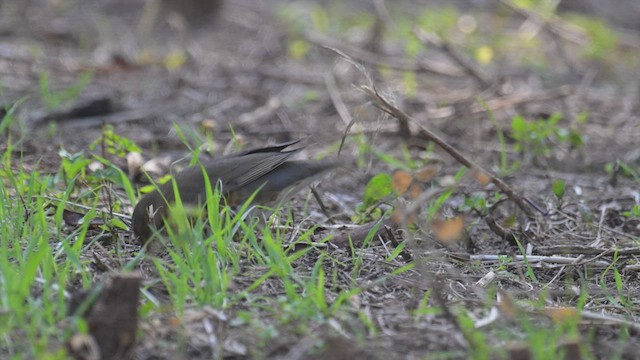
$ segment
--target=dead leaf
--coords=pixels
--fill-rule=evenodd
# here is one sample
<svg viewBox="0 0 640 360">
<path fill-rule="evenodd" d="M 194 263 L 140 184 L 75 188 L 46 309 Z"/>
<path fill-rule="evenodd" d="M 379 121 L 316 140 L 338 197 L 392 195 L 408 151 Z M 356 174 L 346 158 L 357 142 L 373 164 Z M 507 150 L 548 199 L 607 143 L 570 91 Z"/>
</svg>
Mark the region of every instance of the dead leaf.
<svg viewBox="0 0 640 360">
<path fill-rule="evenodd" d="M 549 307 L 544 309 L 544 313 L 557 323 L 564 323 L 576 321 L 580 319 L 581 315 L 578 309 L 569 307 L 559 307 L 555 308 Z"/>
<path fill-rule="evenodd" d="M 491 181 L 491 177 L 485 172 L 481 170 L 477 169 L 474 172 L 475 177 L 478 182 L 484 186 L 487 186 Z"/>
<path fill-rule="evenodd" d="M 393 184 L 394 188 L 398 194 L 402 195 L 406 192 L 413 181 L 413 177 L 411 173 L 401 170 L 396 170 L 393 175 Z"/>
<path fill-rule="evenodd" d="M 78 227 L 82 222 L 86 214 L 64 209 L 63 214 L 63 219 L 66 225 L 73 227 Z M 91 220 L 90 229 L 96 229 L 100 226 L 105 224 L 103 220 L 99 218 L 95 218 Z"/>
<path fill-rule="evenodd" d="M 449 245 L 459 240 L 463 237 L 464 231 L 464 220 L 462 216 L 456 216 L 456 217 L 447 219 L 435 218 L 432 220 L 431 224 L 436 234 L 437 240 L 441 243 L 445 245 Z"/>
</svg>

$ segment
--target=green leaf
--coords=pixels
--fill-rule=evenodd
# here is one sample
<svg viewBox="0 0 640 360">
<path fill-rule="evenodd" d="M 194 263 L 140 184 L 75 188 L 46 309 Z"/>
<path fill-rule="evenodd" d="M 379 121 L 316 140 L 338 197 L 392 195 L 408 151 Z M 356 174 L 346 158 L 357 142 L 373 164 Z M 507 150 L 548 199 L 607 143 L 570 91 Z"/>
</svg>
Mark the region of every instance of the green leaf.
<svg viewBox="0 0 640 360">
<path fill-rule="evenodd" d="M 311 48 L 309 42 L 302 40 L 294 40 L 289 43 L 289 54 L 292 58 L 296 60 L 300 60 L 304 59 L 307 55 Z"/>
<path fill-rule="evenodd" d="M 103 169 L 99 169 L 94 172 L 91 177 L 98 181 L 108 181 L 115 184 L 122 186 L 122 178 L 120 174 L 121 170 L 117 169 L 114 164 L 110 164 L 107 168 Z"/>
<path fill-rule="evenodd" d="M 393 180 L 390 174 L 382 173 L 375 176 L 370 180 L 365 189 L 364 196 L 364 202 L 366 206 L 370 206 L 378 202 L 393 193 Z"/>
<path fill-rule="evenodd" d="M 557 198 L 560 200 L 564 197 L 566 188 L 566 184 L 564 180 L 555 180 L 553 183 L 553 191 Z"/>
<path fill-rule="evenodd" d="M 117 218 L 113 218 L 110 222 L 112 226 L 113 226 L 122 230 L 126 230 L 125 231 L 129 230 L 129 226 L 128 226 L 121 220 Z"/>
<path fill-rule="evenodd" d="M 525 119 L 521 116 L 518 115 L 513 118 L 512 123 L 512 127 L 513 135 L 517 140 L 521 140 L 522 139 L 522 135 L 527 131 L 527 123 Z"/>
<path fill-rule="evenodd" d="M 62 166 L 68 179 L 72 179 L 76 177 L 79 173 L 84 171 L 87 166 L 91 163 L 91 160 L 85 158 L 83 150 L 73 154 L 72 154 L 63 149 L 59 150 L 59 155 L 62 159 Z"/>
<path fill-rule="evenodd" d="M 113 126 L 108 124 L 103 127 L 101 136 L 90 144 L 90 149 L 94 150 L 99 146 L 104 146 L 104 150 L 119 157 L 124 158 L 128 153 L 133 152 L 141 153 L 142 151 L 135 142 L 125 137 L 115 133 Z"/>
<path fill-rule="evenodd" d="M 570 132 L 567 139 L 570 144 L 575 148 L 578 148 L 584 146 L 587 140 L 580 132 L 576 131 L 570 131 Z"/>
</svg>

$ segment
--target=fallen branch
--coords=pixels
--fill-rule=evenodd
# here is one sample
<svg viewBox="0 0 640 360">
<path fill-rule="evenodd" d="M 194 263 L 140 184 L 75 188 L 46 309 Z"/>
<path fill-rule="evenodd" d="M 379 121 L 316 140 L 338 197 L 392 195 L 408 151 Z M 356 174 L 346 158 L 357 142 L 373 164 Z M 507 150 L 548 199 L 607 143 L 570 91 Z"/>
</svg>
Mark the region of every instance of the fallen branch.
<svg viewBox="0 0 640 360">
<path fill-rule="evenodd" d="M 610 265 L 610 262 L 601 260 L 599 261 L 579 261 L 580 259 L 572 257 L 555 256 L 548 256 L 530 255 L 526 256 L 522 255 L 468 255 L 468 260 L 472 262 L 496 262 L 508 257 L 512 259 L 513 262 L 526 262 L 530 264 L 542 264 L 563 265 L 561 266 L 571 265 L 576 266 L 583 265 L 588 262 L 592 262 L 598 266 L 606 267 Z"/>
<path fill-rule="evenodd" d="M 468 168 L 478 172 L 488 177 L 489 181 L 495 185 L 524 212 L 530 217 L 534 217 L 534 214 L 530 206 L 509 186 L 499 178 L 489 172 L 465 156 L 439 136 L 424 126 L 397 107 L 391 104 L 385 97 L 381 95 L 373 85 L 369 86 L 362 86 L 363 91 L 372 99 L 378 108 L 399 120 L 400 122 L 411 123 L 419 128 L 423 137 L 434 142 L 460 163 Z"/>
<path fill-rule="evenodd" d="M 609 249 L 596 248 L 591 246 L 569 245 L 559 245 L 555 246 L 536 247 L 535 252 L 538 254 L 547 256 L 551 255 L 564 254 L 587 255 L 596 255 L 605 254 L 602 256 L 612 256 L 615 254 L 619 257 L 636 256 L 640 255 L 640 248 Z"/>
</svg>

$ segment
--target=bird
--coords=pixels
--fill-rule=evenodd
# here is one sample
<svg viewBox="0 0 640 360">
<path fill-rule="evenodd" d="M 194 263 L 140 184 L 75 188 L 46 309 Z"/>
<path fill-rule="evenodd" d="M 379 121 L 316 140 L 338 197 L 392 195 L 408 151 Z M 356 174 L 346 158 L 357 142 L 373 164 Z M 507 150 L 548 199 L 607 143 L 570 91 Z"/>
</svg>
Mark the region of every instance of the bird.
<svg viewBox="0 0 640 360">
<path fill-rule="evenodd" d="M 225 156 L 186 169 L 173 176 L 182 202 L 187 205 L 203 205 L 206 201 L 206 188 L 205 179 L 202 169 L 206 171 L 213 188 L 220 182 L 221 186 L 221 194 L 226 204 L 233 207 L 243 204 L 256 192 L 253 203 L 264 205 L 276 204 L 305 187 L 322 175 L 338 166 L 342 162 L 335 160 L 291 160 L 290 158 L 305 147 L 286 149 L 302 140 L 298 139 L 289 142 L 248 150 Z M 151 238 L 154 228 L 158 229 L 162 228 L 163 220 L 167 218 L 169 205 L 174 203 L 176 198 L 173 183 L 169 181 L 157 187 L 154 191 L 143 196 L 135 206 L 132 216 L 132 228 L 134 234 L 143 245 Z"/>
</svg>

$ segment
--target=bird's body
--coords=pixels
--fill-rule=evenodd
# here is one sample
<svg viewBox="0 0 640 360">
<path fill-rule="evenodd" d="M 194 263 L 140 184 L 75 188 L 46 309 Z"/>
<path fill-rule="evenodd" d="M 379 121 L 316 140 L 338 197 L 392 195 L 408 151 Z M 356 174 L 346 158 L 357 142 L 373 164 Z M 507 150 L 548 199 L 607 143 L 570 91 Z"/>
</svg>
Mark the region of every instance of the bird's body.
<svg viewBox="0 0 640 360">
<path fill-rule="evenodd" d="M 285 194 L 293 193 L 312 181 L 317 176 L 335 167 L 337 163 L 333 161 L 313 161 L 291 160 L 288 159 L 301 149 L 284 150 L 299 141 L 293 141 L 288 143 L 250 150 L 226 156 L 186 169 L 175 176 L 175 182 L 183 204 L 196 205 L 206 202 L 206 186 L 202 168 L 206 171 L 213 188 L 220 181 L 223 196 L 230 207 L 242 204 L 252 195 L 258 191 L 253 201 L 258 204 L 268 204 L 282 199 Z M 172 181 L 159 186 L 157 190 L 144 196 L 135 207 L 132 218 L 133 232 L 145 243 L 151 235 L 153 227 L 161 228 L 168 211 L 168 205 L 176 201 Z"/>
</svg>

